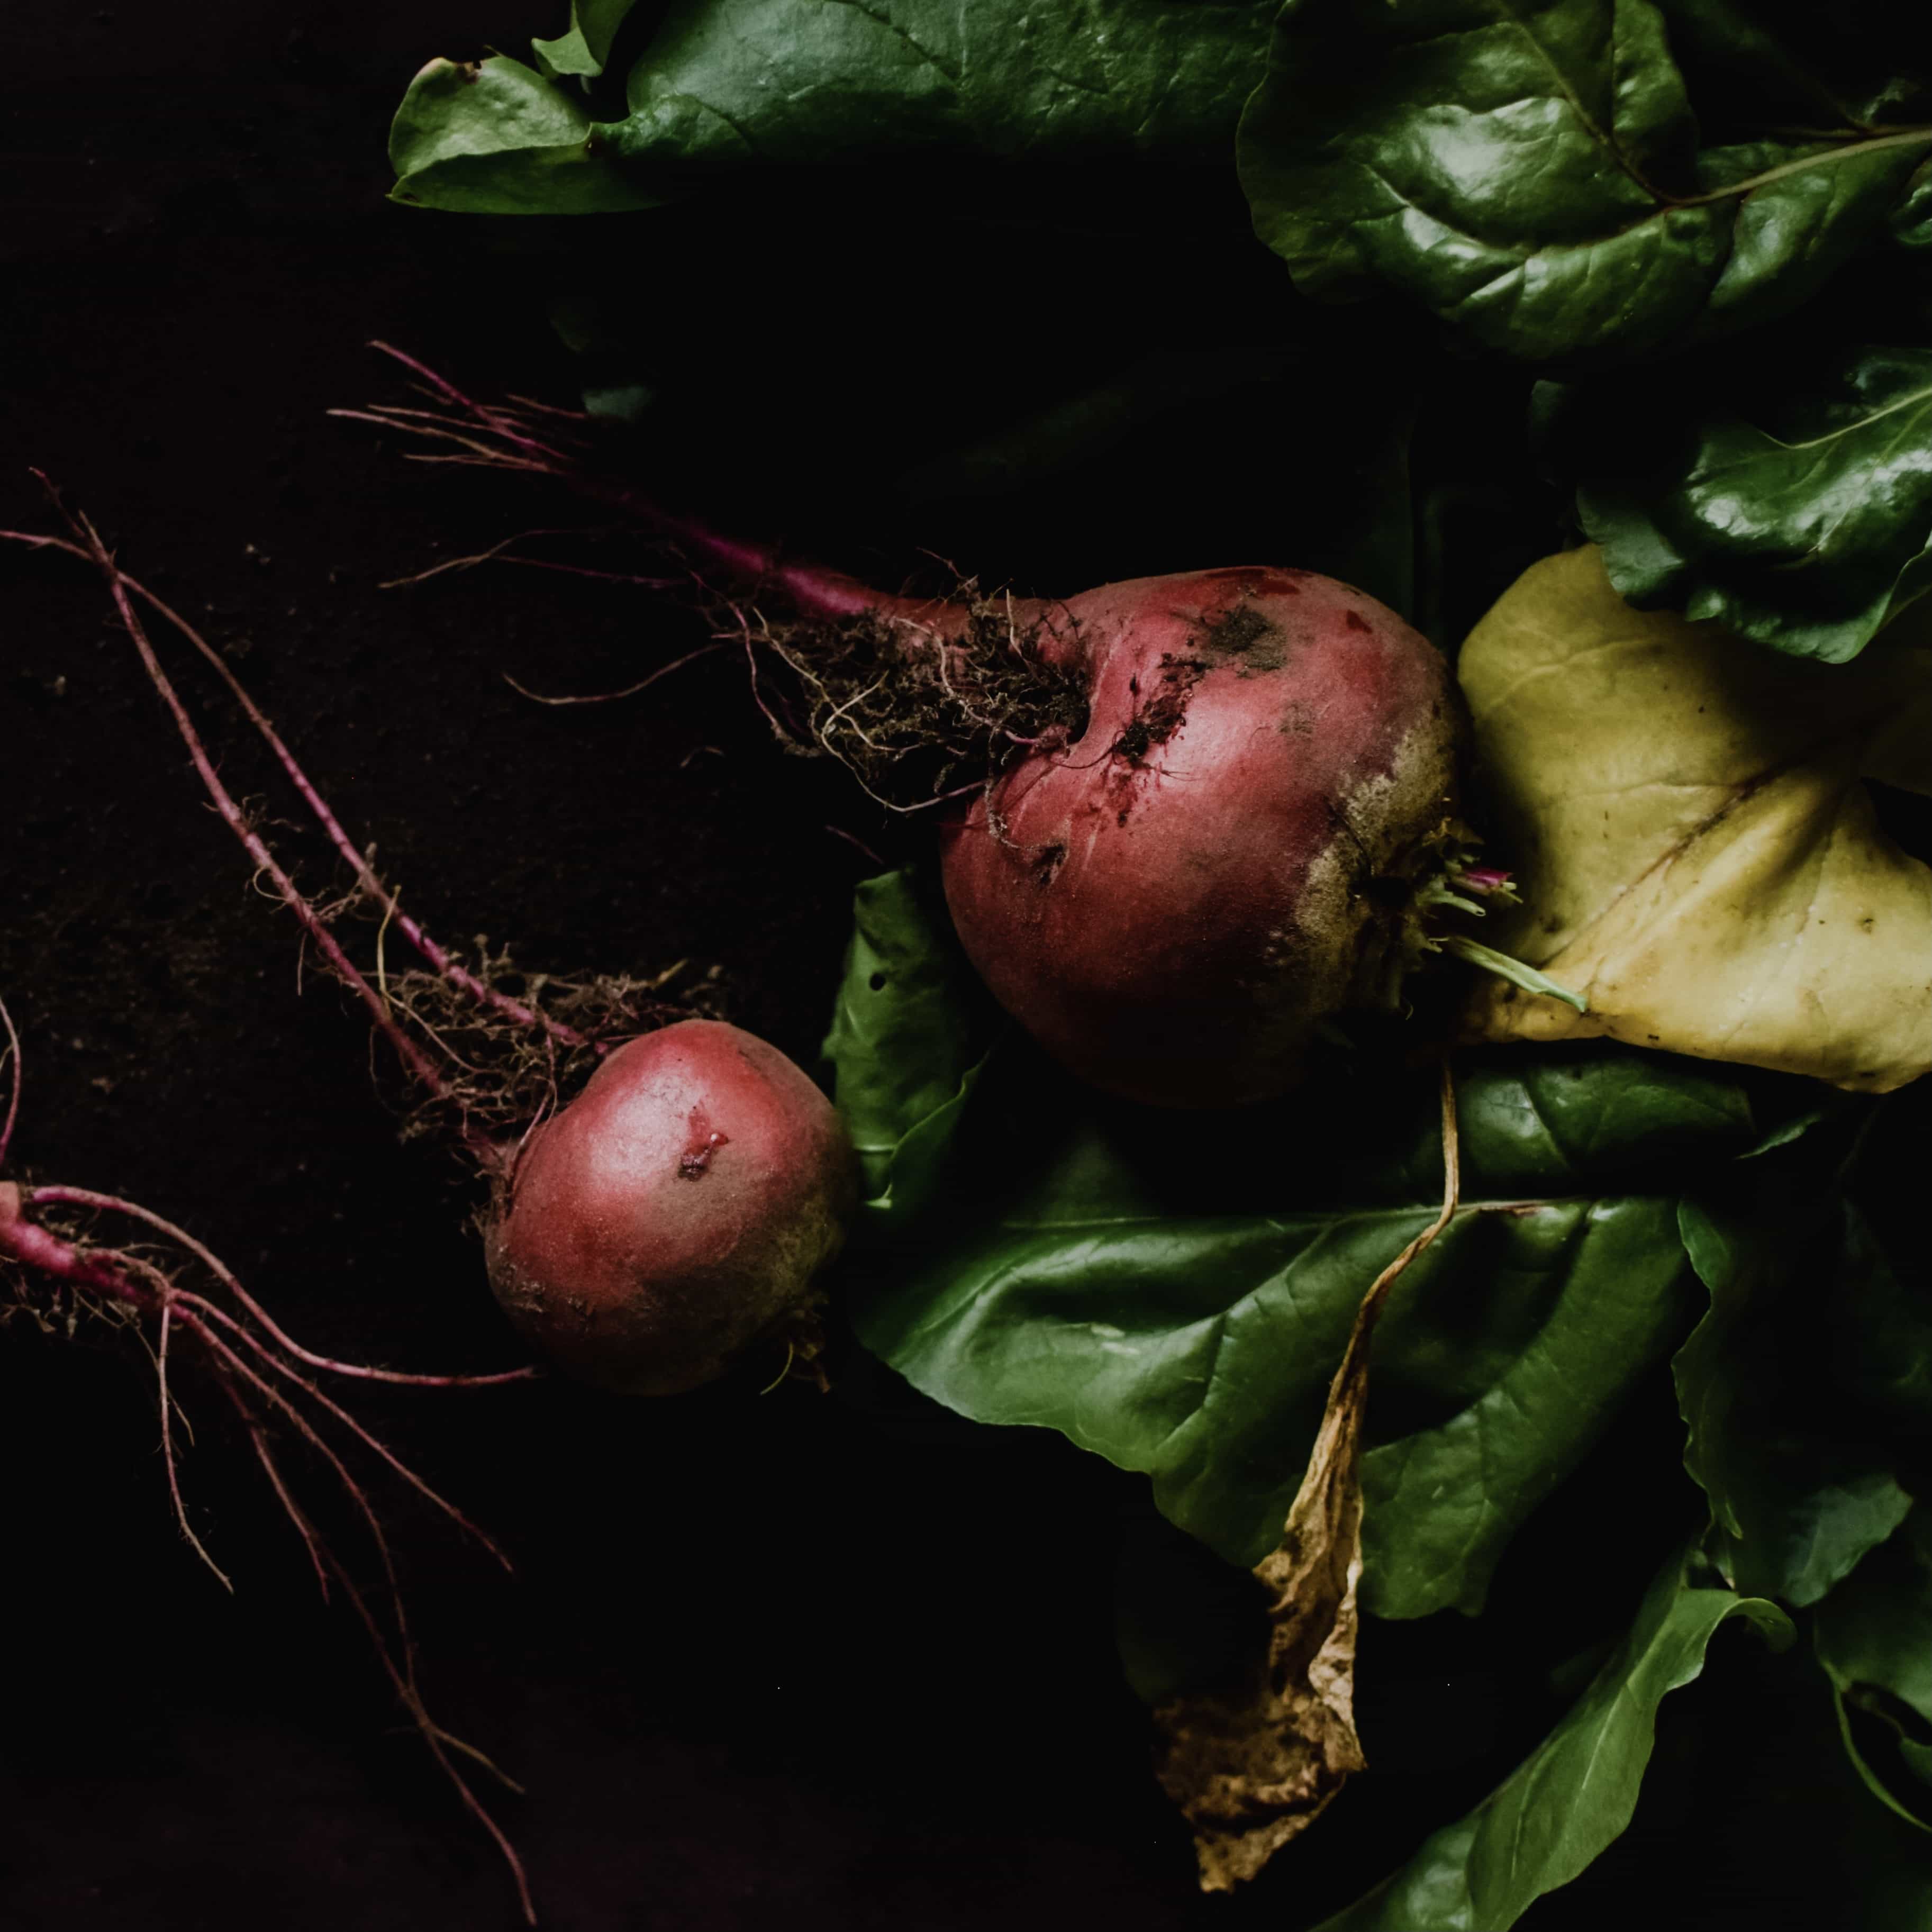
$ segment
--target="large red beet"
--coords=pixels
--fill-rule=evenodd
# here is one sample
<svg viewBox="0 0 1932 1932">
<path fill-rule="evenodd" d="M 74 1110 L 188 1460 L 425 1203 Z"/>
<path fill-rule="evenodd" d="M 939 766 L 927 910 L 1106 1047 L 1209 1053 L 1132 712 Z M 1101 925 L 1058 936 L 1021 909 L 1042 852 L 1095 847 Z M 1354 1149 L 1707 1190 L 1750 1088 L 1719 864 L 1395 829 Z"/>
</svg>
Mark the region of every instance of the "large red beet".
<svg viewBox="0 0 1932 1932">
<path fill-rule="evenodd" d="M 690 1019 L 633 1040 L 612 1053 L 571 1105 L 531 1136 L 486 1233 L 490 1279 L 500 1304 L 543 1354 L 579 1378 L 631 1394 L 674 1394 L 714 1378 L 749 1344 L 780 1333 L 809 1307 L 816 1277 L 837 1251 L 857 1192 L 854 1156 L 844 1130 L 824 1095 L 792 1060 L 754 1036 L 722 1022 Z"/>
<path fill-rule="evenodd" d="M 944 835 L 946 893 L 965 949 L 1000 1001 L 1070 1069 L 1105 1090 L 1154 1104 L 1203 1107 L 1264 1100 L 1292 1086 L 1323 1024 L 1359 1008 L 1396 1006 L 1404 971 L 1428 950 L 1479 950 L 1422 922 L 1504 884 L 1460 869 L 1455 818 L 1461 721 L 1447 665 L 1424 638 L 1369 596 L 1311 572 L 1248 566 L 1121 581 L 1062 601 L 910 599 L 782 555 L 591 474 L 571 451 L 401 356 L 447 412 L 376 412 L 386 427 L 463 434 L 532 470 L 564 478 L 792 608 L 800 622 L 790 640 L 727 605 L 752 646 L 766 642 L 798 681 L 801 735 L 847 761 L 876 794 L 910 806 L 968 788 L 982 754 L 996 770 L 987 793 Z M 1083 680 L 1090 708 L 1078 742 L 1064 745 L 1065 694 L 1024 688 L 1028 655 Z M 1494 954 L 1480 962 L 1544 994 L 1577 998 Z M 913 778 L 901 794 L 893 768 L 903 763 Z"/>
<path fill-rule="evenodd" d="M 1048 1051 L 1083 1079 L 1115 1094 L 1157 1105 L 1198 1107 L 1259 1101 L 1293 1084 L 1318 1026 L 1354 1007 L 1388 1004 L 1400 980 L 1416 892 L 1434 875 L 1456 808 L 1460 715 L 1447 664 L 1429 642 L 1372 598 L 1331 580 L 1297 570 L 1234 568 L 1115 583 L 1060 604 L 1035 605 L 1039 653 L 1084 676 L 1090 710 L 1084 732 L 1072 746 L 1035 751 L 1008 767 L 943 837 L 946 896 L 964 949 L 996 998 Z"/>
</svg>

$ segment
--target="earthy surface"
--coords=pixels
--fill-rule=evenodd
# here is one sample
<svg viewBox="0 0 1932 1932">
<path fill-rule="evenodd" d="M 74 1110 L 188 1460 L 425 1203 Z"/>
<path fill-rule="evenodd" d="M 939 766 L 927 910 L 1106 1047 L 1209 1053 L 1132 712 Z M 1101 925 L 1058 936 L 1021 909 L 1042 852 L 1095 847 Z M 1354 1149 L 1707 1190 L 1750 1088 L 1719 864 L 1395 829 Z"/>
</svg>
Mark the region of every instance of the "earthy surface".
<svg viewBox="0 0 1932 1932">
<path fill-rule="evenodd" d="M 691 645 L 689 622 L 637 595 L 507 573 L 398 593 L 376 583 L 559 513 L 514 487 L 421 470 L 323 410 L 394 388 L 361 344 L 379 334 L 440 356 L 478 383 L 569 395 L 538 275 L 476 229 L 385 206 L 382 128 L 416 64 L 558 25 L 518 0 L 321 9 L 43 9 L 16 26 L 1 106 L 0 520 L 45 522 L 24 465 L 46 465 L 155 580 L 200 614 L 434 928 L 512 940 L 532 964 L 644 972 L 688 954 L 724 966 L 734 1018 L 808 1058 L 821 1029 L 861 855 L 836 833 L 888 838 L 832 776 L 777 754 L 726 667 L 708 664 L 632 704 L 546 711 L 508 688 L 604 689 Z M 1524 1576 L 1484 1626 L 1369 1632 L 1360 1710 L 1372 1763 L 1307 1847 L 1230 1912 L 1196 1900 L 1189 1845 L 1148 1775 L 1145 1720 L 1120 1685 L 1111 1644 L 1110 1575 L 1123 1536 L 1144 1534 L 1140 1490 L 1050 1438 L 977 1437 L 929 1416 L 882 1418 L 881 1377 L 850 1362 L 833 1397 L 737 1389 L 657 1407 L 548 1385 L 505 1394 L 392 1396 L 364 1407 L 515 1552 L 512 1582 L 398 1504 L 432 1700 L 529 1786 L 502 1808 L 559 1932 L 652 1928 L 1154 1928 L 1286 1923 L 1312 1899 L 1339 1902 L 1503 1768 L 1555 1708 L 1545 1693 L 1504 1697 L 1547 1582 Z M 129 1193 L 201 1233 L 312 1343 L 412 1366 L 486 1366 L 518 1355 L 484 1286 L 460 1169 L 422 1142 L 402 1149 L 369 1081 L 364 1026 L 298 962 L 291 924 L 254 895 L 92 584 L 46 560 L 2 560 L 0 983 L 26 1035 L 28 1082 L 16 1171 Z M 348 1618 L 317 1606 L 293 1539 L 212 1409 L 188 1464 L 196 1522 L 238 1580 L 232 1602 L 187 1556 L 166 1516 L 150 1378 L 137 1355 L 49 1342 L 0 1330 L 7 1664 L 0 1720 L 0 1919 L 12 1932 L 508 1927 L 507 1886 L 404 1732 Z M 674 378 L 652 460 L 756 521 L 808 500 L 828 544 L 848 518 L 873 541 L 838 560 L 904 571 L 922 541 L 990 573 L 1079 584 L 1295 549 L 1292 495 L 1204 490 L 1258 430 L 1251 400 L 1208 433 L 1159 429 L 1094 494 L 896 496 L 866 448 L 882 419 L 911 426 L 902 465 L 973 439 L 1009 350 L 1014 394 L 1051 394 L 1080 346 L 1018 352 L 1011 302 L 925 296 L 952 333 L 910 327 L 903 285 L 830 253 L 801 208 L 664 224 L 668 259 L 646 281 Z M 1775 1781 L 1778 1715 L 1753 1700 L 1747 1642 L 1728 1637 L 1736 1691 L 1699 1720 L 1676 1700 L 1640 1828 L 1591 1880 L 1532 1917 L 1541 1926 L 1824 1923 L 1762 1850 L 1749 1804 L 1719 1814 L 1707 1761 Z M 1234 281 L 1274 276 L 1230 207 L 1146 334 L 1198 344 Z M 1577 1507 L 1574 1586 L 1636 1578 L 1629 1553 L 1671 1533 L 1618 1511 L 1614 1468 Z M 921 245 L 937 261 L 989 262 L 1031 231 L 951 229 L 943 201 Z M 262 764 L 202 682 L 190 680 L 237 788 L 268 790 Z M 1631 1439 L 1676 1455 L 1667 1406 L 1634 1419 Z M 843 384 L 870 357 L 899 376 L 868 403 Z"/>
</svg>

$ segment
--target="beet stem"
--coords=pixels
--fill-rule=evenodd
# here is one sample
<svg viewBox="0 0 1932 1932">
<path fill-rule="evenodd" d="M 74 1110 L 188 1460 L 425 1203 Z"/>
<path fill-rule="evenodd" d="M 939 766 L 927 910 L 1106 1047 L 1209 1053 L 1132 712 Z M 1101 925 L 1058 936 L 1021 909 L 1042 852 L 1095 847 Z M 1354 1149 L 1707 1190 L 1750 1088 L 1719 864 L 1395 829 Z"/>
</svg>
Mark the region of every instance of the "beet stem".
<svg viewBox="0 0 1932 1932">
<path fill-rule="evenodd" d="M 116 575 L 176 628 L 220 676 L 292 782 L 331 843 L 355 872 L 358 881 L 422 958 L 438 973 L 478 1002 L 494 1007 L 520 1024 L 543 1027 L 573 1047 L 587 1044 L 584 1035 L 486 985 L 450 956 L 400 904 L 349 835 L 280 734 L 218 652 L 195 628 L 155 595 L 116 568 Z"/>
<path fill-rule="evenodd" d="M 1492 973 L 1534 994 L 1553 998 L 1571 1006 L 1578 1013 L 1587 1013 L 1589 1009 L 1586 997 L 1565 988 L 1529 965 L 1463 935 L 1453 934 L 1443 936 L 1439 942 L 1442 950 Z"/>
<path fill-rule="evenodd" d="M 466 1809 L 478 1821 L 508 1868 L 526 1922 L 536 1922 L 526 1871 L 518 1852 L 448 1754 L 459 1749 L 502 1777 L 485 1755 L 448 1734 L 429 1716 L 416 1682 L 413 1649 L 392 1549 L 370 1496 L 344 1462 L 299 1408 L 209 1324 L 218 1324 L 269 1370 L 335 1418 L 412 1485 L 503 1560 L 494 1544 L 370 1433 L 248 1327 L 201 1296 L 179 1288 L 152 1262 L 122 1250 L 88 1248 L 60 1237 L 27 1217 L 27 1204 L 44 1202 L 124 1213 L 176 1241 L 232 1291 L 274 1341 L 299 1358 L 341 1372 L 356 1372 L 295 1348 L 214 1256 L 171 1223 L 132 1203 L 80 1189 L 49 1187 L 27 1192 L 15 1184 L 0 1183 L 0 1253 L 53 1280 L 159 1317 L 154 1355 L 161 1404 L 162 1446 L 175 1516 L 190 1545 L 226 1588 L 234 1588 L 190 1526 L 180 1486 L 172 1425 L 176 1408 L 168 1374 L 176 1328 L 193 1336 L 245 1427 L 279 1503 L 302 1538 L 326 1600 L 332 1575 L 360 1618 L 382 1670 L 424 1743 Z M 388 1588 L 395 1634 L 392 1640 L 347 1569 L 299 1504 L 282 1473 L 243 1384 L 281 1416 L 328 1466 L 374 1541 Z"/>
<path fill-rule="evenodd" d="M 10 1072 L 10 1095 L 4 1121 L 0 1123 L 0 1170 L 4 1170 L 18 1116 L 22 1090 L 23 1061 L 19 1034 L 4 999 L 0 999 L 0 1027 L 4 1027 L 6 1043 L 4 1054 Z"/>
<path fill-rule="evenodd" d="M 160 1442 L 170 1499 L 178 1527 L 193 1550 L 231 1595 L 235 1593 L 232 1582 L 212 1557 L 189 1521 L 181 1490 L 172 1430 L 172 1400 L 167 1380 L 168 1353 L 172 1321 L 172 1297 L 169 1295 L 162 1300 L 154 1354 L 160 1412 Z"/>
<path fill-rule="evenodd" d="M 56 539 L 43 539 L 40 547 L 64 548 L 93 562 L 104 572 L 122 625 L 172 717 L 218 813 L 263 872 L 343 981 L 362 1000 L 377 1026 L 413 1076 L 439 1099 L 448 1098 L 448 1088 L 434 1066 L 395 1022 L 389 1010 L 349 958 L 319 915 L 251 826 L 222 782 L 181 698 L 164 671 L 128 594 L 125 580 L 92 522 L 62 506 L 84 544 L 62 545 Z"/>
<path fill-rule="evenodd" d="M 388 1640 L 347 1570 L 328 1544 L 302 1529 L 312 1553 L 318 1550 L 362 1620 L 380 1664 L 424 1742 L 464 1804 L 490 1837 L 511 1871 L 526 1923 L 536 1923 L 526 1872 L 514 1847 L 447 1754 L 442 1730 L 428 1716 L 416 1681 L 413 1652 L 392 1554 L 374 1505 L 338 1455 L 292 1405 L 205 1327 L 200 1332 L 206 1343 L 294 1424 L 298 1434 L 328 1462 L 376 1544 L 388 1587 L 401 1664 L 392 1652 Z"/>
<path fill-rule="evenodd" d="M 574 454 L 519 429 L 512 415 L 474 399 L 416 358 L 385 341 L 369 345 L 415 374 L 468 422 L 460 429 L 433 412 L 380 404 L 363 410 L 334 409 L 329 414 L 411 434 L 464 442 L 491 466 L 518 468 L 547 474 L 593 500 L 608 504 L 664 535 L 683 542 L 740 576 L 779 588 L 803 612 L 831 619 L 872 614 L 910 616 L 926 606 L 884 593 L 839 572 L 807 564 L 783 562 L 773 549 L 727 536 L 701 520 L 668 511 L 653 499 L 586 470 Z M 474 441 L 477 434 L 494 436 L 515 453 L 511 456 Z"/>
<path fill-rule="evenodd" d="M 35 1186 L 32 1191 L 32 1202 L 69 1205 L 122 1215 L 142 1222 L 188 1252 L 280 1346 L 308 1365 L 336 1375 L 402 1385 L 443 1388 L 487 1387 L 540 1378 L 542 1372 L 533 1366 L 484 1374 L 447 1376 L 398 1371 L 335 1360 L 314 1353 L 298 1344 L 280 1328 L 220 1259 L 187 1231 L 139 1204 L 88 1189 L 61 1185 Z"/>
<path fill-rule="evenodd" d="M 42 472 L 34 472 L 84 543 L 2 530 L 0 539 L 62 550 L 98 567 L 105 575 L 121 621 L 173 718 L 218 812 L 269 878 L 342 981 L 362 1000 L 411 1074 L 438 1101 L 454 1097 L 439 1070 L 396 1023 L 388 999 L 369 985 L 266 844 L 252 830 L 221 782 L 176 690 L 161 667 L 127 593 L 130 591 L 179 632 L 220 677 L 299 793 L 328 838 L 354 871 L 359 884 L 435 971 L 467 996 L 523 1026 L 539 1028 L 568 1047 L 590 1047 L 601 1057 L 610 1048 L 488 985 L 452 957 L 407 913 L 354 843 L 278 732 L 205 636 L 157 594 L 122 570 L 88 518 L 70 510 Z M 487 1168 L 494 1166 L 494 1150 L 478 1136 L 466 1130 L 465 1142 Z"/>
</svg>

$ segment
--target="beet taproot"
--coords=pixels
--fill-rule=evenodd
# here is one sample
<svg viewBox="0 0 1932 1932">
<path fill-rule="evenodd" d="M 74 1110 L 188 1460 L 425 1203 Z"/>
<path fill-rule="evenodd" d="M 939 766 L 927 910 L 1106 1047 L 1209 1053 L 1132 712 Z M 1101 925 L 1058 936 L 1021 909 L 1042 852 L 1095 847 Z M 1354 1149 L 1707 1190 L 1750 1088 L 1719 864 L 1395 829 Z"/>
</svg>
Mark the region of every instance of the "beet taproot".
<svg viewBox="0 0 1932 1932">
<path fill-rule="evenodd" d="M 1370 596 L 1336 580 L 1298 570 L 1249 566 L 1119 581 L 1066 598 L 894 595 L 739 537 L 641 494 L 586 461 L 583 444 L 516 410 L 490 407 L 392 348 L 436 404 L 346 412 L 408 434 L 464 439 L 518 470 L 555 478 L 644 526 L 672 550 L 753 586 L 755 596 L 721 598 L 692 570 L 698 601 L 743 639 L 760 706 L 782 736 L 842 759 L 874 799 L 896 811 L 946 808 L 940 842 L 946 896 L 964 950 L 996 998 L 1047 1050 L 1084 1079 L 1114 1095 L 1155 1105 L 1208 1108 L 1277 1097 L 1300 1079 L 1316 1040 L 1354 1012 L 1400 1010 L 1407 974 L 1440 952 L 1582 1010 L 1582 998 L 1454 925 L 1515 897 L 1508 872 L 1475 861 L 1479 838 L 1457 815 L 1466 720 L 1446 662 L 1425 638 Z M 768 659 L 784 674 L 768 690 L 758 673 Z M 794 614 L 788 622 L 766 614 L 767 597 Z"/>
<path fill-rule="evenodd" d="M 676 1394 L 716 1378 L 750 1346 L 784 1334 L 808 1313 L 820 1272 L 837 1252 L 856 1197 L 856 1168 L 848 1138 L 830 1102 L 794 1062 L 756 1036 L 723 1022 L 692 1018 L 634 1040 L 613 1052 L 569 1106 L 530 1135 L 485 1228 L 489 1276 L 497 1298 L 518 1327 L 546 1357 L 579 1378 L 628 1394 Z"/>
<path fill-rule="evenodd" d="M 941 832 L 945 894 L 964 950 L 998 1000 L 1054 1057 L 1096 1088 L 1148 1103 L 1192 1108 L 1271 1098 L 1294 1084 L 1318 1028 L 1352 1009 L 1389 1004 L 1413 955 L 1414 907 L 1441 867 L 1456 814 L 1461 716 L 1446 662 L 1428 641 L 1372 598 L 1328 578 L 1293 570 L 1238 568 L 1124 581 L 1039 610 L 1034 649 L 1084 678 L 1089 712 L 1073 742 L 1030 751 L 1008 765 Z"/>
</svg>

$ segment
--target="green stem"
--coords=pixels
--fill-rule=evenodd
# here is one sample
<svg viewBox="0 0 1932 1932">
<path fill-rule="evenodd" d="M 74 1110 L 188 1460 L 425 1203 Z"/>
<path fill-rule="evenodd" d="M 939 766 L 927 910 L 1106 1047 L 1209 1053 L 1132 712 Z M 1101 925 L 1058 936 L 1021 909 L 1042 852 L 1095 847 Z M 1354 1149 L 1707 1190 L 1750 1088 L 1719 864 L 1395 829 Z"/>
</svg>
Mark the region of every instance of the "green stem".
<svg viewBox="0 0 1932 1932">
<path fill-rule="evenodd" d="M 1558 984 L 1535 969 L 1514 958 L 1460 934 L 1444 935 L 1439 942 L 1442 950 L 1496 974 L 1532 993 L 1557 999 L 1574 1007 L 1580 1014 L 1588 1011 L 1586 998 Z"/>
</svg>

